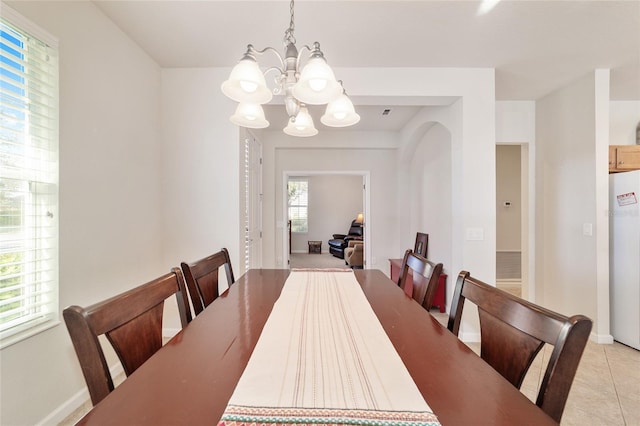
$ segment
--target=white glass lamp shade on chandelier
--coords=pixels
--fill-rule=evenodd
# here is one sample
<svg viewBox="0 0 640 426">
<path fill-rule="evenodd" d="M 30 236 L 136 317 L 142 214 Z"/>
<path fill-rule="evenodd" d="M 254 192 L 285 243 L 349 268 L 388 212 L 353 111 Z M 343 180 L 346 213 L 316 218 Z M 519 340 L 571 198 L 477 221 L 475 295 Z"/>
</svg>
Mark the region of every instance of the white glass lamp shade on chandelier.
<svg viewBox="0 0 640 426">
<path fill-rule="evenodd" d="M 268 103 L 272 98 L 272 92 L 267 88 L 264 75 L 258 66 L 255 60 L 250 58 L 245 59 L 243 58 L 233 69 L 228 80 L 223 83 L 221 89 L 226 96 L 238 102 L 261 104 Z"/>
<path fill-rule="evenodd" d="M 313 136 L 319 133 L 318 132 L 313 123 L 313 120 L 306 107 L 301 107 L 299 111 L 294 120 L 289 120 L 287 126 L 282 130 L 287 134 L 293 136 L 304 137 Z"/>
<path fill-rule="evenodd" d="M 269 122 L 265 118 L 264 111 L 260 105 L 261 104 L 249 103 L 239 103 L 234 114 L 230 118 L 231 122 L 239 126 L 250 128 L 265 128 L 269 126 Z"/>
<path fill-rule="evenodd" d="M 349 98 L 343 93 L 335 100 L 327 105 L 325 113 L 321 118 L 321 121 L 324 125 L 332 127 L 345 127 L 353 125 L 359 122 L 360 116 L 355 111 L 353 104 Z"/>
<path fill-rule="evenodd" d="M 313 57 L 313 55 L 303 69 L 299 79 L 293 88 L 293 96 L 301 102 L 306 104 L 315 105 L 319 105 L 326 104 L 338 98 L 343 91 L 341 85 L 336 80 L 333 72 L 322 56 Z"/>
<path fill-rule="evenodd" d="M 221 86 L 222 92 L 231 99 L 240 103 L 230 119 L 234 124 L 249 128 L 265 128 L 269 126 L 261 105 L 270 102 L 274 94 L 284 94 L 284 105 L 289 118 L 287 126 L 283 129 L 286 134 L 293 136 L 307 137 L 319 134 L 305 105 L 327 105 L 325 113 L 321 118 L 322 124 L 332 127 L 346 127 L 356 124 L 360 119 L 344 90 L 341 82 L 336 80 L 334 73 L 327 63 L 321 50 L 319 43 L 315 42 L 312 47 L 305 45 L 301 49 L 311 52 L 304 68 L 300 71 L 301 54 L 295 46 L 293 0 L 290 4 L 291 16 L 290 26 L 285 32 L 284 42 L 285 48 L 284 59 L 274 48 L 268 47 L 262 50 L 256 50 L 252 45 L 248 45 L 247 51 L 239 62 L 233 69 L 228 79 Z M 268 51 L 274 53 L 279 60 L 279 66 L 270 67 L 263 72 L 258 65 L 256 57 Z M 271 71 L 276 71 L 275 86 L 273 92 L 266 86 L 265 75 Z"/>
</svg>

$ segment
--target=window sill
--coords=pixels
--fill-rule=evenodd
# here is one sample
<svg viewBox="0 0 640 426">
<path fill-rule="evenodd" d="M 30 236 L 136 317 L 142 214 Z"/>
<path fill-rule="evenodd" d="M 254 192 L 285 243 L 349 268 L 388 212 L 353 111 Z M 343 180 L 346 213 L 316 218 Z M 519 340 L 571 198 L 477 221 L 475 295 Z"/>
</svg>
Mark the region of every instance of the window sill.
<svg viewBox="0 0 640 426">
<path fill-rule="evenodd" d="M 51 320 L 32 327 L 28 329 L 17 333 L 0 340 L 0 350 L 20 342 L 35 335 L 54 327 L 60 324 L 62 322 L 58 320 Z"/>
</svg>

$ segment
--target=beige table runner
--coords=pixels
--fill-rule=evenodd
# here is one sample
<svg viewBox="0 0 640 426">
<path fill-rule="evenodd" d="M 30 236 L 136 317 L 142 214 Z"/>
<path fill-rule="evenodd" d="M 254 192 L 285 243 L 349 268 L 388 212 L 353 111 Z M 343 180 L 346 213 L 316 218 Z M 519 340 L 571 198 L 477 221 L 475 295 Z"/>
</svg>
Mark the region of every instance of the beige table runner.
<svg viewBox="0 0 640 426">
<path fill-rule="evenodd" d="M 351 270 L 294 270 L 290 275 L 268 319 L 246 368 L 218 425 L 258 424 L 295 424 L 412 425 L 438 425 L 437 419 L 423 398 L 384 331 Z"/>
</svg>

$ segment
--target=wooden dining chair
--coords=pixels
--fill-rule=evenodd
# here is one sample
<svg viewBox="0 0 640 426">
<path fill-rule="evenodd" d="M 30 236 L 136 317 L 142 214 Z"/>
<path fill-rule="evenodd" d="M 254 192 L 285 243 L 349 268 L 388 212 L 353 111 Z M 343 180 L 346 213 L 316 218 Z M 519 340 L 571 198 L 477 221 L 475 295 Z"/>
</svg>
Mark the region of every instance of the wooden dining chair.
<svg viewBox="0 0 640 426">
<path fill-rule="evenodd" d="M 220 295 L 218 281 L 220 267 L 224 267 L 227 279 L 227 283 L 230 288 L 235 281 L 229 254 L 226 248 L 222 248 L 220 251 L 190 264 L 183 262 L 181 264 L 192 304 L 196 316 L 201 312 Z"/>
<path fill-rule="evenodd" d="M 411 297 L 428 310 L 432 307 L 438 284 L 439 277 L 442 272 L 443 264 L 441 263 L 436 264 L 410 250 L 406 250 L 400 270 L 398 280 L 398 286 L 408 293 L 410 291 L 406 288 L 409 276 L 412 275 L 412 284 Z"/>
<path fill-rule="evenodd" d="M 524 300 L 471 277 L 467 271 L 461 271 L 458 277 L 452 303 L 448 324 L 448 329 L 458 336 L 464 303 L 467 298 L 478 307 L 481 333 L 481 357 L 519 390 L 531 363 L 546 342 L 554 346 L 537 397 L 536 404 L 555 421 L 560 422 L 574 377 L 592 327 L 592 320 L 582 315 L 567 317 Z"/>
<path fill-rule="evenodd" d="M 176 296 L 182 327 L 186 326 L 191 318 L 182 272 L 179 268 L 173 268 L 171 272 L 140 286 L 111 298 L 84 308 L 76 305 L 64 309 L 63 316 L 82 370 L 94 406 L 108 395 L 114 388 L 113 380 L 98 336 L 105 335 L 115 351 L 127 377 L 131 374 L 161 348 L 163 343 L 162 332 L 162 323 L 164 302 L 172 296 Z"/>
</svg>

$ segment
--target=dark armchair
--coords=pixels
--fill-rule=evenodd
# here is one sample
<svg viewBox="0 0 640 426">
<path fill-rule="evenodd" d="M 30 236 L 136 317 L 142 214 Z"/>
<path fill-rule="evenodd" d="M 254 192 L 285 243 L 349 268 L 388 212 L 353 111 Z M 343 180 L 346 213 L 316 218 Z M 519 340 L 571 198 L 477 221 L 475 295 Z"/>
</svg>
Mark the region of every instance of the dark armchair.
<svg viewBox="0 0 640 426">
<path fill-rule="evenodd" d="M 328 240 L 329 249 L 330 253 L 339 258 L 344 259 L 344 254 L 345 248 L 347 248 L 350 240 L 363 240 L 363 231 L 362 224 L 356 221 L 358 220 L 353 220 L 349 229 L 348 234 L 333 234 L 333 239 Z"/>
</svg>

